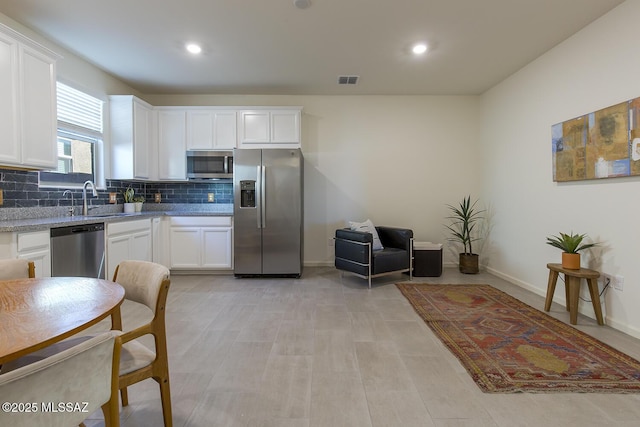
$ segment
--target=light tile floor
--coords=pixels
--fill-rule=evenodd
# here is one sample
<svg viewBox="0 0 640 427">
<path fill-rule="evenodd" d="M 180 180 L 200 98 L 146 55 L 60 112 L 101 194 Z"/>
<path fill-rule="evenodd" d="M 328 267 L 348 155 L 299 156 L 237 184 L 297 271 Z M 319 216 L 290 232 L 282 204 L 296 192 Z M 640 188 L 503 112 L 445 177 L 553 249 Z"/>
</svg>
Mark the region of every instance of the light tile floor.
<svg viewBox="0 0 640 427">
<path fill-rule="evenodd" d="M 231 276 L 173 275 L 167 310 L 167 323 L 174 426 L 330 427 L 345 426 L 640 426 L 640 394 L 617 395 L 581 393 L 543 394 L 486 394 L 481 392 L 457 360 L 432 333 L 393 284 L 408 280 L 408 276 L 398 275 L 374 280 L 373 289 L 368 290 L 365 281 L 350 275 L 342 277 L 334 268 L 305 268 L 302 279 L 236 279 Z M 130 405 L 121 411 L 121 426 L 162 426 L 161 406 L 157 384 L 151 379 L 129 388 Z M 417 282 L 454 284 L 471 283 L 490 284 L 537 308 L 543 309 L 544 299 L 487 273 L 464 275 L 453 269 L 446 269 L 440 278 L 413 278 Z M 578 328 L 639 359 L 640 341 L 579 315 Z M 123 310 L 125 329 L 142 321 L 140 307 L 126 302 Z M 566 322 L 569 316 L 563 307 L 554 302 L 550 314 Z M 104 425 L 99 412 L 86 422 L 87 427 Z"/>
</svg>

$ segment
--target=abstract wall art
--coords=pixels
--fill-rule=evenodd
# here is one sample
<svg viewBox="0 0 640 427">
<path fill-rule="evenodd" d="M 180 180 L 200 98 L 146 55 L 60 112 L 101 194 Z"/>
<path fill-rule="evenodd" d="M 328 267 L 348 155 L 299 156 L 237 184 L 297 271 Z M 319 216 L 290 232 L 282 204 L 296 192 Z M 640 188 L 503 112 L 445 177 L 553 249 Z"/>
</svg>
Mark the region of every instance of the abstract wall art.
<svg viewBox="0 0 640 427">
<path fill-rule="evenodd" d="M 553 180 L 559 182 L 585 180 L 640 175 L 640 98 L 637 98 L 553 125 L 552 130 L 552 146 Z"/>
</svg>

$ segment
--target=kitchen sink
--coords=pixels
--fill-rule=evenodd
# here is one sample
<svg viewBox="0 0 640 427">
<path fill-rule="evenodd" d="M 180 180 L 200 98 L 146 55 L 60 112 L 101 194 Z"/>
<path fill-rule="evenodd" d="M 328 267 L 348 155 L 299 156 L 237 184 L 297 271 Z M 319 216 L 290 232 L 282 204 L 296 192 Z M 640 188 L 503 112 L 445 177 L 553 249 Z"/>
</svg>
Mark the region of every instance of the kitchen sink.
<svg viewBox="0 0 640 427">
<path fill-rule="evenodd" d="M 94 214 L 88 215 L 88 217 L 102 218 L 107 217 L 117 217 L 126 216 L 139 215 L 139 213 L 127 213 L 118 212 L 114 213 L 110 213 Z"/>
</svg>

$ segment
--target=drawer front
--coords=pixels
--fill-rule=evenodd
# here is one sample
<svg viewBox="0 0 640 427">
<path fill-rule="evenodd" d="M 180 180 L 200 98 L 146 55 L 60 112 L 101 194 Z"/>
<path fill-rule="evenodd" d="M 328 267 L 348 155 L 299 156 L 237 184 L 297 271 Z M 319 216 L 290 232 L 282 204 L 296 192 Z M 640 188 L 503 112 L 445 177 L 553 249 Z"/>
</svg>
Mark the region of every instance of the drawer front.
<svg viewBox="0 0 640 427">
<path fill-rule="evenodd" d="M 32 232 L 24 233 L 18 233 L 17 240 L 17 248 L 18 252 L 41 248 L 48 248 L 50 243 L 50 233 L 47 229 L 47 231 Z"/>
<path fill-rule="evenodd" d="M 176 216 L 178 217 L 170 217 L 170 226 L 201 227 L 206 227 L 210 226 L 217 227 L 230 227 L 232 224 L 232 216 L 205 216 L 201 217 L 195 216 L 186 216 L 182 217 Z"/>
<path fill-rule="evenodd" d="M 124 233 L 131 233 L 136 231 L 145 230 L 151 230 L 151 219 L 140 219 L 138 220 L 125 221 L 121 222 L 109 223 L 107 225 L 107 236 L 111 236 Z"/>
</svg>

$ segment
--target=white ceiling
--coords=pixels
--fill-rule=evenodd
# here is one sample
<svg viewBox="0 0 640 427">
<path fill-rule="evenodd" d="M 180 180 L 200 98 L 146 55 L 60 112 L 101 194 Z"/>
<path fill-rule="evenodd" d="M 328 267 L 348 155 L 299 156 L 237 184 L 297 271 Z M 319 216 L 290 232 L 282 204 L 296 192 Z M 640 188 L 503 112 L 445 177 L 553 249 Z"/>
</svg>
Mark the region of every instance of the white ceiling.
<svg viewBox="0 0 640 427">
<path fill-rule="evenodd" d="M 619 0 L 312 0 L 308 9 L 298 10 L 290 0 L 0 0 L 0 12 L 43 35 L 117 77 L 143 93 L 260 94 L 399 94 L 466 95 L 480 94 L 623 2 Z M 204 54 L 195 59 L 184 52 L 183 43 L 194 40 L 203 44 Z M 415 41 L 426 41 L 431 49 L 426 56 L 418 58 L 411 56 L 410 47 Z M 359 75 L 360 79 L 356 86 L 337 86 L 338 75 Z"/>
</svg>

